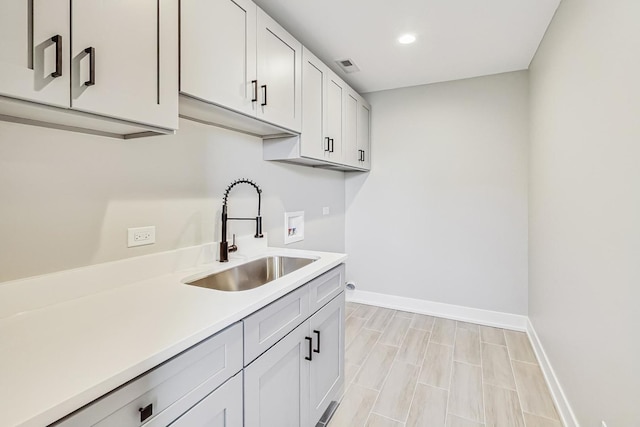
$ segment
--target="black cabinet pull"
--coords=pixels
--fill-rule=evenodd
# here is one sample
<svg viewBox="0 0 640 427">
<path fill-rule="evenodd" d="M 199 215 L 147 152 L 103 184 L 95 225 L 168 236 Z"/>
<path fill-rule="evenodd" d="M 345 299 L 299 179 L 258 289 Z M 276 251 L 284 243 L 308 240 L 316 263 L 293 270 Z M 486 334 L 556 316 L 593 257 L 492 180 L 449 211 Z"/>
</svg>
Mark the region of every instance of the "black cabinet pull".
<svg viewBox="0 0 640 427">
<path fill-rule="evenodd" d="M 365 159 L 365 150 L 362 150 L 362 160 L 364 163 Z"/>
<path fill-rule="evenodd" d="M 330 150 L 330 139 L 329 137 L 325 137 L 326 141 L 327 145 L 326 143 L 326 148 L 324 150 L 325 152 L 329 152 Z"/>
<path fill-rule="evenodd" d="M 312 331 L 316 334 L 317 338 L 317 348 L 313 350 L 313 352 L 318 353 L 320 353 L 320 331 L 316 330 Z"/>
<path fill-rule="evenodd" d="M 334 139 L 332 138 L 330 138 L 330 145 L 331 143 L 330 148 L 331 146 L 330 151 L 332 154 L 334 151 Z"/>
<path fill-rule="evenodd" d="M 56 63 L 55 72 L 51 73 L 51 77 L 56 78 L 63 76 L 62 71 L 62 35 L 56 35 L 51 38 L 51 40 L 56 46 Z"/>
<path fill-rule="evenodd" d="M 153 404 L 150 404 L 145 407 L 139 409 L 140 415 L 140 422 L 143 422 L 153 415 Z"/>
<path fill-rule="evenodd" d="M 252 102 L 257 102 L 258 98 L 258 89 L 257 85 L 258 81 L 257 80 L 253 80 L 251 81 L 253 88 L 253 97 L 251 101 Z"/>
<path fill-rule="evenodd" d="M 263 90 L 263 103 L 261 103 L 261 106 L 266 106 L 267 104 L 267 85 L 262 85 L 261 87 Z"/>
<path fill-rule="evenodd" d="M 89 80 L 84 83 L 85 86 L 91 86 L 95 85 L 95 48 L 91 47 L 84 49 L 85 53 L 89 55 L 90 63 L 90 70 L 89 68 L 90 75 Z"/>
<path fill-rule="evenodd" d="M 305 360 L 312 361 L 312 341 L 313 341 L 311 337 L 305 337 L 305 341 L 306 339 L 308 342 L 308 356 L 305 356 Z"/>
</svg>

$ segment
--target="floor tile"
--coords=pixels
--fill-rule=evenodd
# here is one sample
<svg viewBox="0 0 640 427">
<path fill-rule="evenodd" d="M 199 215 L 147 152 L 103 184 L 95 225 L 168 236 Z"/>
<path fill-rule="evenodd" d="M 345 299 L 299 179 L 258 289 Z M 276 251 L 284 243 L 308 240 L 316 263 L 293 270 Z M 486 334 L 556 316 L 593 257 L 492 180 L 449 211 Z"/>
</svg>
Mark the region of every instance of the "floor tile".
<svg viewBox="0 0 640 427">
<path fill-rule="evenodd" d="M 355 303 L 350 302 L 346 302 L 345 307 L 345 318 L 347 318 L 349 317 L 358 309 L 359 305 Z"/>
<path fill-rule="evenodd" d="M 456 333 L 454 349 L 454 360 L 476 365 L 481 365 L 480 344 L 479 333 L 469 329 L 458 329 Z"/>
<path fill-rule="evenodd" d="M 407 426 L 416 427 L 445 427 L 446 414 L 447 410 L 448 391 L 423 384 L 417 384 L 415 393 L 407 422 Z"/>
<path fill-rule="evenodd" d="M 345 390 L 352 381 L 353 381 L 357 374 L 360 368 L 360 366 L 350 363 L 346 363 L 345 361 Z"/>
<path fill-rule="evenodd" d="M 480 326 L 479 329 L 480 331 L 481 341 L 493 344 L 501 345 L 506 346 L 506 343 L 503 330 L 498 328 L 491 327 L 485 326 Z"/>
<path fill-rule="evenodd" d="M 430 335 L 430 333 L 424 330 L 409 328 L 402 343 L 396 360 L 420 366 L 422 363 L 425 356 L 426 350 Z"/>
<path fill-rule="evenodd" d="M 371 349 L 379 339 L 381 333 L 379 332 L 366 329 L 362 329 L 356 338 L 354 338 L 351 344 L 347 347 L 345 357 L 345 363 L 349 363 L 357 365 L 362 365 L 368 356 Z"/>
<path fill-rule="evenodd" d="M 378 396 L 378 391 L 368 389 L 352 384 L 336 411 L 329 424 L 330 427 L 342 427 L 346 426 L 355 427 L 364 427 L 370 412 Z"/>
<path fill-rule="evenodd" d="M 524 418 L 526 427 L 563 427 L 560 421 L 553 420 L 524 412 Z"/>
<path fill-rule="evenodd" d="M 448 413 L 447 418 L 447 427 L 483 427 L 484 424 L 479 423 L 462 418 L 456 416 Z"/>
<path fill-rule="evenodd" d="M 482 358 L 483 380 L 485 385 L 488 384 L 505 388 L 516 390 L 509 354 L 506 347 L 492 344 L 482 343 Z"/>
<path fill-rule="evenodd" d="M 419 329 L 424 330 L 431 332 L 435 319 L 434 317 L 426 315 L 418 314 L 414 314 L 410 327 L 415 329 Z"/>
<path fill-rule="evenodd" d="M 370 305 L 360 304 L 358 308 L 352 315 L 353 316 L 358 317 L 369 320 L 373 315 L 379 308 L 375 306 Z"/>
<path fill-rule="evenodd" d="M 416 385 L 417 378 L 419 367 L 414 365 L 400 362 L 394 362 L 378 399 L 374 407 L 373 412 L 397 420 L 404 421 L 407 417 Z"/>
<path fill-rule="evenodd" d="M 437 343 L 442 344 L 449 345 L 453 346 L 455 337 L 456 327 L 456 322 L 448 319 L 436 318 L 433 328 L 431 337 L 431 341 Z"/>
<path fill-rule="evenodd" d="M 354 338 L 358 335 L 359 331 L 363 328 L 367 321 L 368 320 L 360 318 L 352 316 L 347 318 L 345 322 L 345 347 L 347 347 L 353 342 Z"/>
<path fill-rule="evenodd" d="M 368 329 L 376 330 L 381 332 L 384 331 L 388 324 L 391 320 L 394 315 L 394 312 L 395 311 L 383 308 L 379 308 L 367 322 L 364 326 Z"/>
<path fill-rule="evenodd" d="M 457 321 L 456 324 L 458 329 L 465 329 L 474 332 L 479 333 L 479 325 L 471 323 L 461 321 Z"/>
<path fill-rule="evenodd" d="M 382 334 L 380 338 L 380 342 L 382 343 L 399 347 L 402 342 L 412 320 L 407 318 L 401 317 L 396 317 L 394 316 L 391 320 Z"/>
<path fill-rule="evenodd" d="M 370 416 L 368 421 L 366 425 L 368 427 L 402 427 L 405 425 L 399 422 L 382 416 L 374 413 L 373 412 Z"/>
<path fill-rule="evenodd" d="M 509 331 L 505 330 L 504 332 L 508 349 L 509 349 L 511 359 L 525 362 L 538 363 L 526 333 L 514 331 Z"/>
<path fill-rule="evenodd" d="M 404 311 L 396 310 L 395 312 L 395 316 L 400 317 L 408 318 L 409 319 L 413 319 L 414 315 L 414 313 Z"/>
<path fill-rule="evenodd" d="M 519 401 L 517 391 L 510 390 L 485 384 L 484 389 L 486 424 L 493 427 L 525 427 L 522 412 Z"/>
<path fill-rule="evenodd" d="M 453 347 L 430 342 L 428 345 L 426 355 L 422 366 L 422 370 L 420 375 L 419 382 L 441 388 L 449 389 L 453 352 Z"/>
<path fill-rule="evenodd" d="M 552 419 L 559 420 L 552 398 L 541 370 L 537 365 L 515 361 L 512 361 L 515 379 L 523 411 L 536 415 Z"/>
<path fill-rule="evenodd" d="M 482 376 L 480 367 L 457 362 L 453 362 L 453 370 L 448 411 L 452 414 L 474 421 L 480 422 L 484 422 L 483 392 L 482 389 Z"/>
<path fill-rule="evenodd" d="M 393 346 L 377 343 L 371 350 L 369 357 L 367 358 L 357 376 L 354 380 L 354 382 L 364 387 L 380 391 L 388 374 L 399 348 Z"/>
<path fill-rule="evenodd" d="M 447 427 L 484 427 L 484 424 L 479 423 L 455 416 L 456 415 L 447 414 Z"/>
</svg>

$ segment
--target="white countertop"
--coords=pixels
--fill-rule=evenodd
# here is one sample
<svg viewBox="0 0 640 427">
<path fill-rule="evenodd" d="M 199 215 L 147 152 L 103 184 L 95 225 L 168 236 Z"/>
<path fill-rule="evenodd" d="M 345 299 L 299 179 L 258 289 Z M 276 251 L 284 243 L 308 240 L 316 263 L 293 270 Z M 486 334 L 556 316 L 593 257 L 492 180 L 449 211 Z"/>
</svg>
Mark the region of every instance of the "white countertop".
<svg viewBox="0 0 640 427">
<path fill-rule="evenodd" d="M 48 425 L 250 314 L 346 260 L 345 254 L 270 248 L 263 248 L 248 255 L 238 255 L 228 263 L 200 263 L 184 268 L 184 250 L 127 260 L 48 276 L 0 285 L 0 300 L 15 299 L 13 312 L 0 304 L 0 426 L 40 427 Z M 259 288 L 240 292 L 225 292 L 185 285 L 182 281 L 194 275 L 222 270 L 269 254 L 277 254 L 318 259 L 313 263 Z M 161 272 L 161 264 L 181 257 L 179 269 L 132 282 L 125 272 L 147 268 L 152 275 L 155 267 Z M 200 253 L 211 253 L 211 244 L 188 250 Z M 94 275 L 114 276 L 112 286 L 103 278 Z M 28 300 L 28 292 L 45 294 Z M 66 296 L 62 299 L 56 292 L 57 287 Z M 70 283 L 82 279 L 85 283 Z"/>
</svg>

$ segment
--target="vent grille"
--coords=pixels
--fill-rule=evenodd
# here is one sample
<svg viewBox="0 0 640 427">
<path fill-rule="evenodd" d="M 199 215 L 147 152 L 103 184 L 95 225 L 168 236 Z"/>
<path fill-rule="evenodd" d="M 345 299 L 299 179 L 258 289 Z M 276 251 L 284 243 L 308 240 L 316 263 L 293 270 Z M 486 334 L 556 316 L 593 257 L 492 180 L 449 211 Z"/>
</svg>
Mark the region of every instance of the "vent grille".
<svg viewBox="0 0 640 427">
<path fill-rule="evenodd" d="M 351 73 L 356 72 L 361 70 L 359 68 L 352 59 L 342 59 L 340 60 L 335 61 L 342 70 L 346 73 Z"/>
</svg>

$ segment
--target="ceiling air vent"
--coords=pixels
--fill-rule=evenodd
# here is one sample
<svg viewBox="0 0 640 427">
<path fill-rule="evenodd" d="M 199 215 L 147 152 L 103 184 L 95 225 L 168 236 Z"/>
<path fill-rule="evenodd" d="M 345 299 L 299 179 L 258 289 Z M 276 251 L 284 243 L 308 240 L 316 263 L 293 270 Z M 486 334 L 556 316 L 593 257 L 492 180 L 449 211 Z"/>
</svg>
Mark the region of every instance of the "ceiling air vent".
<svg viewBox="0 0 640 427">
<path fill-rule="evenodd" d="M 355 72 L 360 71 L 359 67 L 355 64 L 353 60 L 349 59 L 344 59 L 342 60 L 337 60 L 336 62 L 345 73 L 351 73 Z"/>
</svg>

